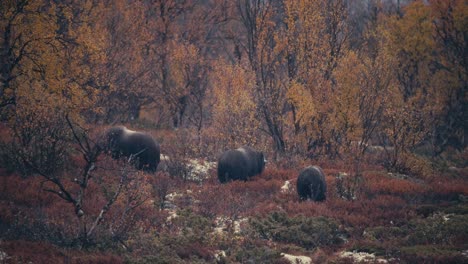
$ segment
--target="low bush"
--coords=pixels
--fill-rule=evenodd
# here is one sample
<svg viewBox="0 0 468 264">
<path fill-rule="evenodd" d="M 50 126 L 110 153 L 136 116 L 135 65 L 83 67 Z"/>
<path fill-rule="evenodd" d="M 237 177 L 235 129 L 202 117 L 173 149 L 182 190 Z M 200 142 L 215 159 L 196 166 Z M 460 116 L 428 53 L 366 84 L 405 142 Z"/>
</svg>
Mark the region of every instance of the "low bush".
<svg viewBox="0 0 468 264">
<path fill-rule="evenodd" d="M 378 194 L 391 195 L 397 196 L 402 198 L 409 202 L 416 202 L 422 200 L 422 197 L 430 191 L 430 187 L 422 183 L 417 182 L 406 179 L 391 178 L 389 175 L 377 174 L 367 174 L 365 177 L 365 187 L 368 194 L 373 196 Z"/>
<path fill-rule="evenodd" d="M 43 241 L 36 242 L 21 240 L 15 240 L 11 241 L 2 241 L 0 244 L 0 251 L 4 254 L 1 259 L 2 263 L 61 263 L 80 264 L 89 263 L 114 264 L 124 263 L 123 258 L 108 252 L 105 253 L 97 251 L 80 251 L 72 249 L 64 249 Z"/>
<path fill-rule="evenodd" d="M 198 212 L 204 216 L 212 218 L 217 215 L 221 215 L 235 218 L 256 212 L 261 209 L 259 205 L 264 204 L 264 202 L 276 200 L 276 196 L 280 194 L 281 181 L 276 181 L 272 180 L 268 181 L 261 178 L 245 182 L 241 181 L 235 181 L 224 184 L 214 183 L 214 185 L 204 185 L 196 194 L 196 199 L 198 200 L 197 207 Z"/>
<path fill-rule="evenodd" d="M 281 257 L 281 253 L 272 248 L 265 246 L 260 247 L 252 247 L 239 249 L 235 254 L 234 259 L 236 262 L 243 263 L 264 263 L 281 264 L 285 264 L 290 263 Z"/>
<path fill-rule="evenodd" d="M 38 168 L 42 173 L 49 174 L 53 174 L 64 169 L 69 164 L 71 149 L 71 131 L 63 118 L 60 118 L 61 114 L 57 112 L 50 112 L 50 110 L 44 109 L 33 111 L 29 109 L 20 109 L 15 116 L 10 125 L 11 126 L 12 136 L 9 141 L 0 140 L 0 167 L 6 168 L 9 172 L 17 172 L 24 176 L 27 176 L 37 172 Z"/>
<path fill-rule="evenodd" d="M 259 237 L 265 239 L 272 239 L 278 242 L 295 244 L 307 249 L 311 249 L 323 246 L 338 245 L 343 242 L 341 236 L 344 232 L 334 220 L 324 217 L 304 217 L 306 216 L 288 217 L 285 213 L 279 212 L 273 212 L 268 217 L 262 218 L 253 218 L 250 223 L 257 232 Z"/>
<path fill-rule="evenodd" d="M 456 245 L 464 241 L 468 241 L 468 215 L 450 215 L 439 213 L 424 219 L 418 219 L 412 220 L 409 224 L 409 235 L 406 245 L 426 245 L 431 244 Z"/>
<path fill-rule="evenodd" d="M 397 239 L 402 239 L 408 235 L 408 231 L 405 228 L 393 226 L 379 226 L 377 227 L 369 228 L 365 230 L 365 234 L 364 236 L 367 240 L 384 242 Z"/>
<path fill-rule="evenodd" d="M 417 206 L 415 210 L 417 214 L 425 218 L 437 213 L 441 212 L 447 214 L 467 215 L 468 213 L 468 204 L 466 203 L 451 202 L 447 203 L 448 202 L 442 202 L 444 203 L 436 204 L 424 204 Z"/>
<path fill-rule="evenodd" d="M 468 196 L 468 179 L 450 179 L 439 177 L 440 178 L 435 178 L 429 181 L 430 191 L 426 198 L 432 202 L 441 200 L 450 201 L 459 201 L 461 196 Z"/>
<path fill-rule="evenodd" d="M 402 263 L 451 263 L 455 264 L 462 263 L 466 263 L 466 257 L 461 254 L 461 250 L 439 245 L 418 245 L 414 246 L 402 247 L 401 252 L 399 258 Z"/>
</svg>

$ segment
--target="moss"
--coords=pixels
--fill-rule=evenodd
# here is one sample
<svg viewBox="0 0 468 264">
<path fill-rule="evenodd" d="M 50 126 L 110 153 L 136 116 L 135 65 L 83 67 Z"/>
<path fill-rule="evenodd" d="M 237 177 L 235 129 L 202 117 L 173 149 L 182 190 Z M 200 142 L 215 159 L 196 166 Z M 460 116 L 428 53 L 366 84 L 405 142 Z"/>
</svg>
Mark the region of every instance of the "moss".
<svg viewBox="0 0 468 264">
<path fill-rule="evenodd" d="M 384 241 L 396 238 L 401 238 L 405 237 L 408 233 L 408 232 L 405 228 L 399 227 L 392 227 L 379 226 L 377 227 L 369 228 L 365 230 L 365 238 L 372 240 Z"/>
<path fill-rule="evenodd" d="M 279 212 L 272 212 L 268 217 L 251 220 L 251 224 L 261 238 L 268 239 L 272 239 L 278 242 L 288 243 L 292 243 L 307 249 L 311 249 L 325 245 L 334 245 L 341 244 L 342 240 L 340 237 L 344 232 L 339 228 L 337 223 L 333 220 L 325 217 L 306 217 L 302 216 L 292 217 L 288 217 L 285 213 Z"/>
<path fill-rule="evenodd" d="M 180 230 L 183 236 L 187 238 L 192 241 L 200 241 L 205 242 L 208 238 L 206 234 L 210 233 L 211 229 L 212 221 L 209 219 L 200 215 L 196 214 L 191 210 L 179 210 L 177 213 L 177 217 L 173 219 L 173 224 L 177 226 Z"/>
<path fill-rule="evenodd" d="M 464 204 L 459 204 L 445 208 L 442 210 L 447 214 L 466 215 L 468 215 L 468 203 L 462 203 Z"/>
<path fill-rule="evenodd" d="M 457 202 L 453 203 L 454 202 L 450 203 L 447 203 L 436 205 L 427 204 L 418 206 L 415 210 L 417 214 L 422 216 L 425 217 L 429 217 L 438 212 L 442 212 L 446 214 L 467 215 L 468 215 L 468 203 L 461 203 Z"/>
<path fill-rule="evenodd" d="M 141 258 L 133 259 L 135 258 L 130 258 L 124 263 L 133 264 L 170 264 L 174 263 L 175 264 L 179 264 L 185 263 L 184 261 L 176 256 L 171 256 L 173 257 L 162 255 L 152 255 L 148 256 L 145 256 Z"/>
<path fill-rule="evenodd" d="M 427 244 L 447 244 L 456 243 L 460 241 L 468 241 L 468 215 L 458 215 L 437 214 L 424 219 L 414 220 L 409 223 L 409 233 L 408 242 L 410 245 Z"/>
<path fill-rule="evenodd" d="M 439 207 L 435 205 L 421 205 L 416 208 L 416 213 L 424 217 L 428 217 L 432 215 L 432 214 L 438 210 L 439 210 Z"/>
<path fill-rule="evenodd" d="M 377 256 L 385 256 L 387 253 L 387 249 L 377 245 L 367 244 L 360 244 L 351 248 L 349 251 L 356 252 L 363 252 L 376 255 Z"/>
<path fill-rule="evenodd" d="M 443 247 L 431 245 L 417 245 L 415 246 L 411 246 L 400 248 L 401 252 L 400 261 L 408 263 L 466 263 L 467 259 L 461 254 L 460 250 L 453 248 Z"/>
<path fill-rule="evenodd" d="M 241 263 L 279 263 L 282 257 L 280 252 L 270 248 L 266 247 L 254 247 L 254 248 L 239 250 L 235 253 L 235 261 L 237 261 Z"/>
</svg>

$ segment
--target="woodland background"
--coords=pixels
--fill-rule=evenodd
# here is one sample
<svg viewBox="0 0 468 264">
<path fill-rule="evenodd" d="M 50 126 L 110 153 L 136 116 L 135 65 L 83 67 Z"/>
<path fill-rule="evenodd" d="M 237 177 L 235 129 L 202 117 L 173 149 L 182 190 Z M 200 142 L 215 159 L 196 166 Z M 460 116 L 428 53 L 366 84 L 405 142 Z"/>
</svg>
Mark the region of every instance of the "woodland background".
<svg viewBox="0 0 468 264">
<path fill-rule="evenodd" d="M 280 252 L 308 255 L 320 262 L 341 261 L 335 253 L 344 249 L 372 253 L 395 262 L 433 261 L 437 262 L 466 261 L 467 239 L 467 123 L 468 3 L 464 0 L 361 0 L 265 0 L 141 0 L 137 1 L 121 0 L 3 0 L 0 7 L 0 262 L 44 261 L 75 262 L 237 262 L 281 262 Z M 100 153 L 95 144 L 103 130 L 112 124 L 124 124 L 131 128 L 149 132 L 160 142 L 162 153 L 170 157 L 155 176 L 134 171 L 123 162 L 117 162 Z M 195 167 L 186 165 L 194 161 L 209 167 L 224 150 L 249 144 L 265 152 L 269 161 L 266 172 L 249 182 L 219 186 L 213 168 L 196 177 L 190 176 Z M 300 169 L 309 164 L 319 164 L 326 170 L 330 198 L 323 204 L 299 203 L 294 190 L 295 177 Z M 227 223 L 222 234 L 205 235 L 220 222 Z M 280 192 L 285 180 L 292 181 L 292 190 Z M 243 218 L 245 227 L 239 233 L 233 227 Z M 167 217 L 172 211 L 178 215 L 169 225 Z M 213 254 L 221 249 L 227 256 L 215 258 Z"/>
</svg>

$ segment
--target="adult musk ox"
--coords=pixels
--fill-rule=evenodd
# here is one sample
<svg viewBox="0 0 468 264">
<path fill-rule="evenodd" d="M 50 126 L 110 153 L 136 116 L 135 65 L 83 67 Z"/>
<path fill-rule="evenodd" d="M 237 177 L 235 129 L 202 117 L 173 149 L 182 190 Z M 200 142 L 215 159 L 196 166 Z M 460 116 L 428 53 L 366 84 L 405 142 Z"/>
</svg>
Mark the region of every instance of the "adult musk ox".
<svg viewBox="0 0 468 264">
<path fill-rule="evenodd" d="M 112 158 L 117 159 L 123 157 L 131 158 L 129 157 L 132 156 L 132 163 L 137 169 L 151 172 L 155 172 L 160 161 L 160 145 L 148 134 L 141 132 L 130 130 L 123 126 L 111 127 L 106 132 L 104 150 L 110 152 Z"/>
<path fill-rule="evenodd" d="M 223 183 L 233 180 L 243 180 L 245 181 L 249 178 L 255 175 L 260 174 L 263 172 L 265 165 L 265 159 L 264 154 L 253 149 L 249 147 L 241 147 L 234 150 L 229 150 L 223 153 L 220 157 L 218 161 L 218 177 L 220 182 Z"/>
<path fill-rule="evenodd" d="M 315 201 L 322 201 L 326 199 L 326 185 L 325 176 L 323 171 L 320 167 L 316 166 L 309 166 L 301 171 L 298 177 L 297 182 L 297 191 L 300 199 L 305 200 L 309 199 Z"/>
</svg>

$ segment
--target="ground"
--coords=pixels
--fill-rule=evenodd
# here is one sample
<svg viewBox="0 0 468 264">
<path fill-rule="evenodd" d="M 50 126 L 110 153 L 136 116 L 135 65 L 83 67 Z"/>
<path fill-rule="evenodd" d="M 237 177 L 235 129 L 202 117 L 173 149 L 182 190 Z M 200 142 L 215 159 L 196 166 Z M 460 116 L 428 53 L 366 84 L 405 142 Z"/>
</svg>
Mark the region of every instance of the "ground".
<svg viewBox="0 0 468 264">
<path fill-rule="evenodd" d="M 207 159 L 192 158 L 173 161 L 155 175 L 144 174 L 138 188 L 149 188 L 145 199 L 131 215 L 118 222 L 120 203 L 106 217 L 91 246 L 84 248 L 73 242 L 76 232 L 73 208 L 54 195 L 41 189 L 43 179 L 38 175 L 23 176 L 0 169 L 0 263 L 224 263 L 338 263 L 468 263 L 468 178 L 466 169 L 441 171 L 430 177 L 417 177 L 389 172 L 377 165 L 365 165 L 362 176 L 357 179 L 340 162 L 316 161 L 324 169 L 328 186 L 327 201 L 320 203 L 310 201 L 300 202 L 295 189 L 296 178 L 301 168 L 283 167 L 270 163 L 262 175 L 255 176 L 250 181 L 219 184 L 216 174 L 216 163 Z M 89 196 L 91 202 L 83 209 L 90 211 L 104 199 L 96 182 Z M 169 174 L 180 172 L 181 177 Z"/>
</svg>

